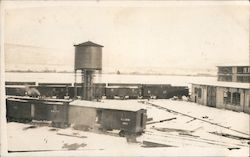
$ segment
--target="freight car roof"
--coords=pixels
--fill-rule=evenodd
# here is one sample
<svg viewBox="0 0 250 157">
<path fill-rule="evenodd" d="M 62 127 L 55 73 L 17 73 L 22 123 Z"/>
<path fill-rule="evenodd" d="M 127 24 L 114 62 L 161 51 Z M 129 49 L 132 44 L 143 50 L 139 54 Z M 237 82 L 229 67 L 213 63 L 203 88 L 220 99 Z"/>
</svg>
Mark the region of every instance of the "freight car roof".
<svg viewBox="0 0 250 157">
<path fill-rule="evenodd" d="M 8 98 L 8 100 L 12 101 L 21 102 L 28 102 L 28 100 L 16 99 L 12 98 Z"/>
<path fill-rule="evenodd" d="M 80 100 L 75 100 L 70 103 L 70 105 L 76 106 L 80 106 L 93 108 L 108 109 L 118 110 L 129 111 L 137 111 L 143 109 L 141 106 L 135 106 L 135 104 L 129 104 L 129 102 L 125 101 L 117 101 L 113 100 L 115 101 L 100 102 L 96 102 Z"/>
<path fill-rule="evenodd" d="M 22 100 L 35 100 L 40 101 L 38 100 L 42 101 L 47 102 L 45 101 L 56 102 L 71 102 L 72 100 L 71 99 L 67 100 L 63 99 L 47 99 L 37 98 L 26 96 L 7 96 L 5 97 L 9 99 Z"/>
<path fill-rule="evenodd" d="M 136 86 L 106 86 L 106 88 L 127 88 L 136 89 L 140 87 Z"/>
</svg>

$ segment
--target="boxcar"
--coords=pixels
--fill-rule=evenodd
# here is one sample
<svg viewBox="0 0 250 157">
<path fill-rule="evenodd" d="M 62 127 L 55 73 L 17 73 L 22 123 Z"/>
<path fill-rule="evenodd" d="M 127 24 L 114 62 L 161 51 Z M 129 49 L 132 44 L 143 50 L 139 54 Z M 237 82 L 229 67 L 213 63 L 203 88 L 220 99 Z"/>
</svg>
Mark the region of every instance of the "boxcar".
<svg viewBox="0 0 250 157">
<path fill-rule="evenodd" d="M 58 99 L 64 99 L 64 97 L 69 95 L 69 88 L 70 84 L 39 84 L 39 86 L 37 88 L 41 94 L 42 97 L 54 97 Z"/>
<path fill-rule="evenodd" d="M 188 87 L 183 87 L 185 86 L 181 87 L 183 86 L 172 86 L 168 91 L 168 98 L 172 98 L 172 97 L 176 96 L 180 98 L 183 96 L 189 96 L 189 92 Z"/>
<path fill-rule="evenodd" d="M 143 98 L 157 97 L 155 98 L 160 99 L 170 98 L 168 96 L 168 92 L 171 87 L 171 85 L 165 84 L 143 84 L 142 87 L 142 94 Z"/>
<path fill-rule="evenodd" d="M 84 130 L 88 130 L 95 127 L 96 121 L 96 117 L 97 111 L 96 113 L 96 108 L 90 107 L 85 107 L 80 105 L 82 104 L 74 103 L 69 105 L 68 115 L 68 121 L 71 126 L 76 129 Z"/>
<path fill-rule="evenodd" d="M 34 114 L 33 118 L 34 120 L 45 121 L 51 121 L 53 126 L 58 127 L 64 127 L 68 125 L 68 105 L 71 100 L 53 99 L 34 99 L 29 101 L 34 109 Z"/>
<path fill-rule="evenodd" d="M 47 101 L 43 103 L 48 106 L 50 106 L 47 108 L 51 109 L 47 112 L 49 112 L 48 116 L 48 120 L 52 121 L 52 126 L 59 127 L 63 127 L 61 128 L 68 126 L 68 105 L 70 101 L 63 101 L 61 100 L 56 102 L 54 101 Z"/>
<path fill-rule="evenodd" d="M 110 130 L 120 130 L 120 135 L 129 134 L 138 134 L 142 133 L 145 128 L 147 116 L 146 114 L 146 110 L 139 107 L 127 103 L 123 103 L 116 101 L 101 103 L 103 102 L 93 102 L 80 100 L 76 100 L 71 102 L 69 106 L 69 122 L 75 125 L 89 127 L 89 128 L 98 127 L 99 129 Z"/>
<path fill-rule="evenodd" d="M 7 115 L 8 119 L 12 119 L 14 118 L 18 120 L 16 121 L 30 120 L 47 121 L 51 121 L 53 126 L 59 127 L 63 127 L 67 126 L 68 122 L 68 105 L 71 100 L 51 99 L 42 99 L 27 97 L 11 97 L 6 99 L 7 111 Z"/>
<path fill-rule="evenodd" d="M 107 86 L 106 89 L 106 96 L 108 99 L 112 99 L 116 97 L 119 97 L 121 99 L 129 98 L 132 99 L 136 99 L 136 98 L 140 97 L 141 93 L 141 88 L 137 86 Z"/>
<path fill-rule="evenodd" d="M 6 116 L 8 121 L 12 121 L 25 122 L 31 121 L 33 117 L 32 108 L 30 103 L 29 102 L 29 101 L 16 98 L 7 98 L 6 101 Z"/>
<path fill-rule="evenodd" d="M 145 128 L 146 118 L 146 110 L 144 109 L 137 110 L 131 111 L 122 110 L 116 109 L 118 110 L 110 109 L 103 109 L 98 113 L 102 115 L 101 116 L 100 123 L 102 128 L 109 130 L 116 129 L 114 130 L 119 130 L 121 131 L 120 134 L 122 136 L 125 134 L 130 134 L 128 135 L 134 134 L 138 134 L 142 133 Z"/>
<path fill-rule="evenodd" d="M 6 95 L 21 96 L 25 96 L 25 91 L 26 93 L 25 89 L 25 86 L 17 86 L 9 85 L 11 86 L 7 85 L 5 87 L 6 91 Z"/>
<path fill-rule="evenodd" d="M 94 86 L 94 98 L 99 99 L 103 97 L 101 96 L 106 96 L 105 90 L 106 84 L 104 83 L 95 83 Z"/>
</svg>

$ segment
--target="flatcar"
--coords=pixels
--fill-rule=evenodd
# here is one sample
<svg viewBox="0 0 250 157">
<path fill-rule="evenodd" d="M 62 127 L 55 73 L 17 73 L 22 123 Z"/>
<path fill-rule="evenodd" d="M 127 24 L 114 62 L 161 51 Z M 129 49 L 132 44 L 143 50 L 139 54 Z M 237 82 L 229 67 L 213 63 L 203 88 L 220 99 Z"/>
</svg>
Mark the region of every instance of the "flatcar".
<svg viewBox="0 0 250 157">
<path fill-rule="evenodd" d="M 119 135 L 121 136 L 128 135 L 132 135 L 130 134 L 136 135 L 141 134 L 145 128 L 146 122 L 147 117 L 146 110 L 136 106 L 126 103 L 125 104 L 117 101 L 111 101 L 103 103 L 101 102 L 94 102 L 79 100 L 74 100 L 69 105 L 69 122 L 75 127 L 81 128 L 81 126 L 85 128 L 96 128 L 104 130 L 118 130 L 120 131 Z"/>
</svg>

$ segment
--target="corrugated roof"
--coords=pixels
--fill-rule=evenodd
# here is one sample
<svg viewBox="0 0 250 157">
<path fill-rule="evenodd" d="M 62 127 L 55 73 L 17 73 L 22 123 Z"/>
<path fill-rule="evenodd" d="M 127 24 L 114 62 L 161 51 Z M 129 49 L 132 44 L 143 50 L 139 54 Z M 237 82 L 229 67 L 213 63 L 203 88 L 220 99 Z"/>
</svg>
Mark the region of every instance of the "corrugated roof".
<svg viewBox="0 0 250 157">
<path fill-rule="evenodd" d="M 246 89 L 250 89 L 250 83 L 246 83 L 232 82 L 216 81 L 213 82 L 211 81 L 207 82 L 193 82 L 190 84 L 204 85 L 213 86 L 226 87 L 237 88 Z"/>
<path fill-rule="evenodd" d="M 97 102 L 81 100 L 75 100 L 70 103 L 70 105 L 76 106 L 80 106 L 94 108 L 111 109 L 117 110 L 130 111 L 137 111 L 144 108 L 142 108 L 142 107 L 134 105 L 135 104 L 130 104 L 129 102 L 125 101 L 114 101 L 110 102 L 112 101 L 104 102 Z"/>
<path fill-rule="evenodd" d="M 88 46 L 101 47 L 105 47 L 103 46 L 90 41 L 86 41 L 88 42 L 81 43 L 73 46 Z"/>
</svg>

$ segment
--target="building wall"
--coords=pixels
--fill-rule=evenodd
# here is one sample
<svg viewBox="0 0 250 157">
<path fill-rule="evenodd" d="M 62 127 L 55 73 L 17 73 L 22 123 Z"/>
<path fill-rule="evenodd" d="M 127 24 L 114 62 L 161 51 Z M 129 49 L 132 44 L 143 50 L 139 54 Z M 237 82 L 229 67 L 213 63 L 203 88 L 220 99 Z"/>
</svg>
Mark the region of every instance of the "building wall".
<svg viewBox="0 0 250 157">
<path fill-rule="evenodd" d="M 192 101 L 197 103 L 199 104 L 206 105 L 207 99 L 207 87 L 203 85 L 199 85 L 193 84 L 192 86 L 192 90 L 191 99 Z M 201 97 L 199 97 L 199 93 L 197 93 L 195 89 L 200 89 L 201 91 Z"/>
<path fill-rule="evenodd" d="M 216 94 L 216 108 L 220 108 L 224 109 L 225 108 L 225 104 L 223 102 L 223 96 L 224 92 L 226 89 L 225 88 L 217 87 Z"/>
<path fill-rule="evenodd" d="M 227 109 L 240 112 L 250 113 L 250 89 L 228 88 L 230 87 L 216 87 L 216 108 Z M 191 101 L 195 102 L 195 97 L 196 99 L 196 103 L 201 104 L 207 106 L 207 90 L 208 86 L 203 85 L 193 84 L 192 86 Z M 233 98 L 233 93 L 239 93 L 240 95 L 239 94 L 240 99 L 239 104 L 234 103 Z M 200 88 L 202 93 L 200 98 L 198 97 L 198 93 L 195 92 L 195 88 Z M 230 102 L 226 102 L 226 100 L 223 100 L 227 98 L 227 94 L 225 93 L 230 92 Z"/>
<path fill-rule="evenodd" d="M 245 95 L 244 93 L 244 89 L 231 88 L 219 87 L 218 88 L 217 92 L 218 94 L 218 100 L 220 101 L 217 101 L 217 106 L 219 106 L 218 108 L 223 106 L 223 108 L 240 112 L 242 112 L 244 107 L 244 99 Z M 236 92 L 239 93 L 240 93 L 240 104 L 236 105 L 237 104 L 230 102 L 232 103 L 225 103 L 224 100 L 224 93 L 226 92 L 231 92 L 232 94 Z M 232 95 L 230 96 L 232 97 Z M 232 98 L 230 99 L 232 100 Z"/>
<path fill-rule="evenodd" d="M 237 82 L 237 67 L 232 67 L 232 82 Z"/>
<path fill-rule="evenodd" d="M 250 66 L 224 66 L 222 67 L 218 67 L 218 75 L 217 79 L 218 81 L 235 82 L 241 82 L 250 83 Z"/>
<path fill-rule="evenodd" d="M 246 90 L 245 91 L 245 102 L 244 109 L 243 109 L 245 113 L 249 113 L 250 115 L 250 89 Z"/>
</svg>

